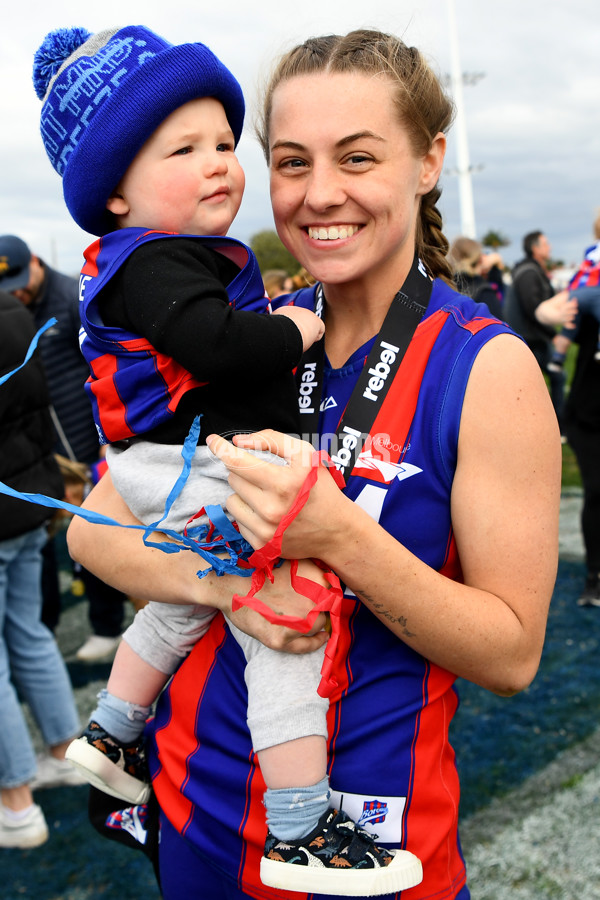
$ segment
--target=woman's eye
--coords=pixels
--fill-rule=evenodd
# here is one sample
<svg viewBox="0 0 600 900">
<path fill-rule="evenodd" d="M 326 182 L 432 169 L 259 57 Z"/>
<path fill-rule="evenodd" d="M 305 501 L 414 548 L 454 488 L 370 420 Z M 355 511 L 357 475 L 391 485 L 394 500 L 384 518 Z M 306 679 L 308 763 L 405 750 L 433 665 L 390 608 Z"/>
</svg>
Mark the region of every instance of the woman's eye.
<svg viewBox="0 0 600 900">
<path fill-rule="evenodd" d="M 304 160 L 297 158 L 291 158 L 289 159 L 285 159 L 278 163 L 277 167 L 285 169 L 298 169 L 302 168 L 306 166 L 306 162 Z"/>
</svg>

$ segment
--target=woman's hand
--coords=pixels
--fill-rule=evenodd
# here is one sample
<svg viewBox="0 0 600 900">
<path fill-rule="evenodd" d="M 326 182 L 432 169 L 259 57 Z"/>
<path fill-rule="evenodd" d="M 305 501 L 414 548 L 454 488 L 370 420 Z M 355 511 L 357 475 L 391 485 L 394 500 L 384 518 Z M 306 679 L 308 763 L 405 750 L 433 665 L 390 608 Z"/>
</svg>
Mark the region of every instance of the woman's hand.
<svg viewBox="0 0 600 900">
<path fill-rule="evenodd" d="M 314 449 L 310 443 L 270 430 L 250 435 L 237 435 L 233 438 L 235 446 L 219 436 L 212 435 L 207 438 L 207 445 L 229 470 L 229 484 L 234 492 L 227 501 L 227 508 L 238 524 L 243 535 L 256 550 L 271 540 L 282 518 L 289 512 L 313 466 Z M 319 558 L 327 562 L 330 548 L 339 541 L 344 532 L 344 515 L 352 516 L 355 505 L 342 494 L 332 476 L 324 466 L 319 466 L 317 478 L 304 507 L 286 529 L 283 537 L 282 556 L 289 559 Z M 284 459 L 288 465 L 283 466 L 272 464 L 247 452 L 243 448 L 268 451 Z"/>
<path fill-rule="evenodd" d="M 284 626 L 270 623 L 260 614 L 244 606 L 232 613 L 230 603 L 227 608 L 222 608 L 232 622 L 240 629 L 274 650 L 298 654 L 309 652 L 317 649 L 329 639 L 329 633 L 325 630 L 326 618 L 324 614 L 319 615 L 311 631 L 306 636 Z M 282 614 L 295 615 L 304 618 L 312 607 L 312 602 L 305 597 L 296 593 L 290 586 L 290 563 L 285 561 L 273 571 L 274 581 L 272 585 L 267 578 L 258 595 L 273 611 Z M 323 571 L 310 560 L 300 560 L 297 574 L 328 587 Z M 248 588 L 250 579 L 245 579 Z M 244 589 L 239 593 L 246 593 Z"/>
</svg>

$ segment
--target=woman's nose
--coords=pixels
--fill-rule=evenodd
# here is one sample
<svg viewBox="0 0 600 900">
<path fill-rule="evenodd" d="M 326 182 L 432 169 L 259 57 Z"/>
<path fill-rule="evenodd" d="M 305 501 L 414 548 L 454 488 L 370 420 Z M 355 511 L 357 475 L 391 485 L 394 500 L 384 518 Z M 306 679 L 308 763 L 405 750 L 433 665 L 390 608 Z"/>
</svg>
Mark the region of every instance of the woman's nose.
<svg viewBox="0 0 600 900">
<path fill-rule="evenodd" d="M 315 211 L 323 211 L 331 207 L 342 205 L 346 198 L 346 193 L 343 186 L 342 180 L 333 168 L 314 165 L 308 179 L 304 203 Z"/>
</svg>

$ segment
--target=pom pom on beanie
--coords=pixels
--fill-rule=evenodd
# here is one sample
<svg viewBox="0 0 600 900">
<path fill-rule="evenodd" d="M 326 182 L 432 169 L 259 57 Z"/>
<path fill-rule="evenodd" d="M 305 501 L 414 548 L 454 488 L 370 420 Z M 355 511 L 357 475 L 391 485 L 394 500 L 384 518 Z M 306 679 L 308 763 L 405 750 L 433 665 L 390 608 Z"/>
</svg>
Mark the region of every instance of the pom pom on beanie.
<svg viewBox="0 0 600 900">
<path fill-rule="evenodd" d="M 241 87 L 231 73 L 205 45 L 200 43 L 173 45 L 142 26 L 129 26 L 92 35 L 83 28 L 61 29 L 49 33 L 35 55 L 33 79 L 37 95 L 42 99 L 41 132 L 46 151 L 54 168 L 63 179 L 63 192 L 67 206 L 74 220 L 86 231 L 99 236 L 113 229 L 113 221 L 106 209 L 106 203 L 144 143 L 168 115 L 187 102 L 196 98 L 213 97 L 222 103 L 237 145 L 242 131 L 245 108 Z"/>
<path fill-rule="evenodd" d="M 63 63 L 91 36 L 90 32 L 82 28 L 63 29 L 53 31 L 48 34 L 34 56 L 33 82 L 36 93 L 40 100 L 44 99 L 51 80 L 56 74 Z"/>
</svg>

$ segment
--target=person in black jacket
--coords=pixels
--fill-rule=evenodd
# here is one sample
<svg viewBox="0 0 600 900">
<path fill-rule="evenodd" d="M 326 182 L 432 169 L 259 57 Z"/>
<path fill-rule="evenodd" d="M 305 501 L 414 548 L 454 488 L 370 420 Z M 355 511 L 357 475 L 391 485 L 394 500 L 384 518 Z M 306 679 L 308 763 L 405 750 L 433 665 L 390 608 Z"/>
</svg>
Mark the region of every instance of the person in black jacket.
<svg viewBox="0 0 600 900">
<path fill-rule="evenodd" d="M 578 601 L 578 605 L 600 607 L 600 366 L 595 358 L 598 338 L 598 324 L 596 318 L 589 314 L 582 316 L 576 340 L 579 345 L 575 370 L 565 410 L 565 423 L 567 439 L 576 456 L 583 482 L 584 498 L 581 516 L 581 524 L 584 542 L 587 571 L 586 583 Z"/>
<path fill-rule="evenodd" d="M 46 523 L 50 515 L 48 508 L 12 498 L 2 493 L 0 497 L 0 725 L 3 731 L 0 746 L 0 847 L 32 847 L 43 843 L 49 835 L 42 809 L 34 802 L 30 784 L 41 766 L 46 770 L 44 777 L 48 783 L 51 771 L 55 784 L 80 784 L 63 757 L 69 741 L 78 731 L 78 719 L 70 680 L 63 660 L 52 634 L 40 619 L 42 603 L 41 585 L 42 549 L 47 540 Z M 62 498 L 64 490 L 61 474 L 53 455 L 53 435 L 46 382 L 38 352 L 0 387 L 0 480 L 12 489 Z M 10 373 L 22 363 L 35 332 L 31 317 L 20 303 L 8 294 L 0 291 L 0 377 Z M 18 697 L 26 700 L 51 753 L 37 760 Z"/>
<path fill-rule="evenodd" d="M 516 332 L 521 335 L 533 353 L 543 372 L 548 375 L 552 402 L 557 416 L 562 435 L 563 432 L 564 394 L 565 377 L 563 373 L 548 370 L 552 349 L 552 341 L 556 333 L 554 325 L 544 324 L 536 314 L 536 310 L 541 303 L 550 299 L 556 293 L 549 278 L 547 267 L 551 253 L 551 246 L 546 235 L 541 231 L 535 231 L 526 235 L 523 240 L 524 258 L 514 266 L 512 273 L 512 294 L 514 302 L 507 311 L 507 321 Z"/>
<path fill-rule="evenodd" d="M 83 387 L 90 371 L 79 349 L 79 331 L 80 327 L 78 279 L 56 271 L 35 255 L 20 237 L 3 234 L 0 238 L 0 288 L 13 294 L 31 313 L 37 329 L 53 317 L 58 321 L 40 338 L 39 349 L 46 373 L 52 406 L 52 417 L 57 436 L 54 451 L 69 459 L 90 466 L 98 460 L 100 448 L 90 402 Z M 86 570 L 80 570 L 89 603 L 89 617 L 92 633 L 77 653 L 78 660 L 93 662 L 114 653 L 122 632 L 124 612 L 124 595 L 105 584 Z M 58 623 L 60 612 L 60 601 L 55 542 L 51 539 L 44 549 L 43 583 L 44 603 L 42 620 L 53 630 Z"/>
</svg>

